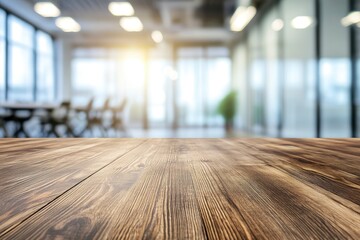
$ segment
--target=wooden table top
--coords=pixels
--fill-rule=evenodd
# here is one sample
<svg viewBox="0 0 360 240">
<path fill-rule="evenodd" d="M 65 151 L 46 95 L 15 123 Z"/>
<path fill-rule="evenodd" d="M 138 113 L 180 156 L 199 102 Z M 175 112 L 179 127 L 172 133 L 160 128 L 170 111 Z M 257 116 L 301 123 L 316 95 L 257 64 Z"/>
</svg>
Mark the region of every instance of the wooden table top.
<svg viewBox="0 0 360 240">
<path fill-rule="evenodd" d="M 360 140 L 318 139 L 128 139 L 1 139 L 0 144 L 0 239 L 106 239 L 247 239 L 360 239 Z"/>
</svg>

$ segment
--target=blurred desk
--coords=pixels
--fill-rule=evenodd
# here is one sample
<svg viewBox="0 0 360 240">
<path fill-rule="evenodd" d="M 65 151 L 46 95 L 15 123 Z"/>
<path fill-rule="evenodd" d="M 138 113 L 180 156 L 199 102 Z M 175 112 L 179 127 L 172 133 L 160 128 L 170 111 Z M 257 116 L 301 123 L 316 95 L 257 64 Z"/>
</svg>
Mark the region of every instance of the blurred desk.
<svg viewBox="0 0 360 240">
<path fill-rule="evenodd" d="M 262 139 L 253 139 L 0 139 L 0 177 L 0 239 L 360 239 L 360 139 Z"/>
<path fill-rule="evenodd" d="M 18 103 L 6 102 L 4 103 L 0 103 L 0 108 L 6 109 L 14 112 L 19 111 L 27 111 L 42 110 L 51 111 L 56 108 L 59 107 L 59 104 L 51 104 L 45 103 L 47 104 L 33 103 Z"/>
<path fill-rule="evenodd" d="M 27 120 L 31 119 L 34 115 L 34 111 L 41 110 L 43 110 L 47 112 L 46 114 L 50 114 L 51 111 L 55 109 L 60 106 L 57 104 L 52 104 L 44 103 L 46 104 L 36 103 L 22 103 L 10 102 L 6 102 L 4 103 L 0 103 L 0 109 L 4 109 L 9 111 L 11 113 L 10 114 L 7 118 L 7 120 L 12 121 L 18 123 L 18 128 L 13 135 L 15 136 L 13 137 L 19 137 L 22 133 L 26 137 L 30 137 L 29 133 L 26 130 L 24 125 Z"/>
</svg>

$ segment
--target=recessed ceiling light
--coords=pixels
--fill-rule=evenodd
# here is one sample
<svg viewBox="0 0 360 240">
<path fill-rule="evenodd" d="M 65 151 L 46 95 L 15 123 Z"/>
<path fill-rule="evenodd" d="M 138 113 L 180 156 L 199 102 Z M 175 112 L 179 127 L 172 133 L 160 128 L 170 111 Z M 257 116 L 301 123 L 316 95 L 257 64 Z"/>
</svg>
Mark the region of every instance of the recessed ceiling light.
<svg viewBox="0 0 360 240">
<path fill-rule="evenodd" d="M 61 14 L 60 11 L 53 3 L 49 2 L 37 2 L 34 6 L 34 8 L 35 12 L 44 17 L 57 17 Z"/>
<path fill-rule="evenodd" d="M 120 24 L 123 29 L 129 32 L 139 32 L 143 30 L 143 25 L 139 18 L 137 17 L 124 17 L 120 19 Z"/>
<path fill-rule="evenodd" d="M 111 2 L 108 7 L 109 11 L 115 16 L 130 16 L 134 15 L 135 12 L 133 7 L 132 6 L 129 2 Z"/>
<path fill-rule="evenodd" d="M 349 13 L 346 17 L 342 18 L 341 23 L 342 25 L 346 27 L 354 24 L 360 23 L 360 11 L 356 11 Z"/>
<path fill-rule="evenodd" d="M 313 19 L 311 17 L 307 16 L 296 16 L 291 22 L 291 26 L 295 29 L 305 29 L 309 27 L 313 23 Z"/>
<path fill-rule="evenodd" d="M 153 31 L 151 35 L 151 36 L 154 41 L 154 42 L 159 43 L 161 43 L 163 40 L 163 36 L 161 32 L 159 31 Z"/>
<path fill-rule="evenodd" d="M 81 29 L 81 27 L 73 18 L 69 17 L 60 17 L 56 19 L 56 26 L 58 27 L 65 32 L 79 32 Z"/>
<path fill-rule="evenodd" d="M 279 19 L 276 19 L 272 22 L 271 27 L 274 31 L 281 31 L 283 29 L 284 25 L 284 24 L 283 20 Z"/>
<path fill-rule="evenodd" d="M 230 20 L 230 27 L 231 31 L 242 31 L 254 17 L 256 13 L 256 8 L 252 6 L 247 7 L 241 6 L 239 7 L 238 7 L 233 15 Z"/>
</svg>

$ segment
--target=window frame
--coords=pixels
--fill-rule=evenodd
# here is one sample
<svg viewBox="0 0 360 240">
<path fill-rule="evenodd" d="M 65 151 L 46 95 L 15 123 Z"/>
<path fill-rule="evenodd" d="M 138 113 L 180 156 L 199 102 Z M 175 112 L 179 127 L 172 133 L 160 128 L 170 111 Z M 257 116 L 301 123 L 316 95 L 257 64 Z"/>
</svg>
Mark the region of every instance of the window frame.
<svg viewBox="0 0 360 240">
<path fill-rule="evenodd" d="M 53 63 L 53 72 L 54 86 L 52 90 L 54 95 L 53 101 L 57 100 L 58 95 L 56 90 L 58 85 L 57 68 L 57 54 L 55 50 L 55 43 L 56 39 L 54 35 L 43 29 L 38 26 L 30 21 L 21 16 L 17 14 L 0 4 L 0 10 L 4 11 L 5 17 L 5 36 L 3 36 L 5 44 L 5 59 L 4 63 L 5 75 L 5 92 L 4 101 L 9 101 L 9 90 L 11 66 L 10 65 L 10 48 L 12 44 L 23 47 L 23 45 L 17 42 L 10 39 L 10 17 L 14 17 L 25 23 L 30 25 L 34 30 L 32 34 L 33 47 L 32 50 L 32 62 L 33 82 L 33 86 L 31 94 L 32 96 L 32 101 L 35 102 L 38 100 L 37 97 L 39 77 L 38 76 L 38 55 L 42 53 L 37 49 L 37 36 L 38 32 L 42 32 L 48 35 L 51 39 L 53 54 L 52 65 Z"/>
</svg>

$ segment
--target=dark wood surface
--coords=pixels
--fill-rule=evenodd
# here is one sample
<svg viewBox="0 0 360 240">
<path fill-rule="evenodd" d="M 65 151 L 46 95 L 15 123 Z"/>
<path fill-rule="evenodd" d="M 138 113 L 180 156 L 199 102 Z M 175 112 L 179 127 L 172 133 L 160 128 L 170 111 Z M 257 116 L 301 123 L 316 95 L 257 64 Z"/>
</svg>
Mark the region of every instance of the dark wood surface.
<svg viewBox="0 0 360 240">
<path fill-rule="evenodd" d="M 360 140 L 351 139 L 162 139 L 4 139 L 0 141 L 0 239 L 184 239 L 360 239 Z"/>
</svg>

